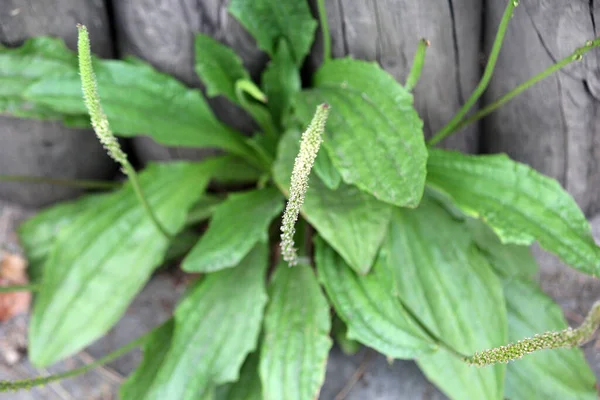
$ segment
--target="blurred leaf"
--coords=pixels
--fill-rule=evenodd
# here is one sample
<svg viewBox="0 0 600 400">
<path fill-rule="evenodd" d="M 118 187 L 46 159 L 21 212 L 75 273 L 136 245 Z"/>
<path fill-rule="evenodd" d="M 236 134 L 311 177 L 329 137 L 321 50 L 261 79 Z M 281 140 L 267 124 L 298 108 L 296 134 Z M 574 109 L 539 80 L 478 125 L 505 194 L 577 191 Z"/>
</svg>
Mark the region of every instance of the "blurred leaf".
<svg viewBox="0 0 600 400">
<path fill-rule="evenodd" d="M 547 399 L 597 399 L 598 394 L 595 388 L 596 380 L 593 372 L 588 365 L 580 348 L 540 351 L 508 364 L 506 378 L 506 397 L 512 400 Z M 508 341 L 513 342 L 547 331 L 555 331 L 564 329 L 568 326 L 563 316 L 560 308 L 531 281 L 515 279 L 506 282 L 504 288 L 507 307 L 509 332 Z"/>
<path fill-rule="evenodd" d="M 121 400 L 141 400 L 145 399 L 149 389 L 155 380 L 157 373 L 165 358 L 172 339 L 175 324 L 172 318 L 153 330 L 143 347 L 143 357 L 141 362 L 121 386 L 119 392 Z"/>
<path fill-rule="evenodd" d="M 207 94 L 210 98 L 221 94 L 234 103 L 238 103 L 235 87 L 237 81 L 251 78 L 244 67 L 240 58 L 232 49 L 209 36 L 204 34 L 196 34 L 195 39 L 195 69 L 200 78 L 206 86 Z"/>
<path fill-rule="evenodd" d="M 188 225 L 192 225 L 203 221 L 209 219 L 214 212 L 218 205 L 220 205 L 225 199 L 219 196 L 207 194 L 204 194 L 194 205 L 188 213 L 188 217 L 186 223 Z"/>
<path fill-rule="evenodd" d="M 538 272 L 538 265 L 529 248 L 530 247 L 512 244 L 502 244 L 500 240 L 494 232 L 482 221 L 469 218 L 466 223 L 478 248 L 484 253 L 498 274 L 509 278 L 515 276 L 528 277 L 533 278 Z"/>
<path fill-rule="evenodd" d="M 314 171 L 328 189 L 332 190 L 336 190 L 340 185 L 342 180 L 339 173 L 333 164 L 330 157 L 329 158 L 328 152 L 324 150 L 320 151 L 315 161 Z"/>
<path fill-rule="evenodd" d="M 261 381 L 258 374 L 259 356 L 256 351 L 248 356 L 241 369 L 239 380 L 231 384 L 222 386 L 217 389 L 217 400 L 263 400 Z M 226 389 L 220 391 L 219 389 Z"/>
<path fill-rule="evenodd" d="M 393 293 L 393 276 L 383 263 L 377 263 L 371 272 L 365 276 L 357 275 L 333 249 L 318 237 L 316 241 L 316 261 L 319 277 L 337 314 L 348 326 L 347 337 L 358 341 L 392 358 L 407 359 L 423 356 L 436 350 L 436 346 L 431 339 L 414 321 L 408 314 Z"/>
<path fill-rule="evenodd" d="M 310 48 L 313 41 L 317 23 L 313 18 L 307 2 L 303 0 L 256 0 L 252 1 L 242 0 L 231 0 L 229 7 L 229 11 L 252 35 L 256 40 L 258 47 L 265 51 L 273 58 L 276 53 L 276 46 L 280 39 L 286 40 L 290 47 L 290 51 L 297 66 L 301 65 Z"/>
<path fill-rule="evenodd" d="M 306 219 L 319 233 L 344 259 L 354 270 L 361 274 L 366 274 L 372 266 L 385 235 L 389 223 L 392 207 L 382 202 L 352 186 L 341 184 L 336 191 L 327 188 L 315 174 L 311 174 L 309 185 L 302 211 Z M 278 158 L 273 166 L 274 179 L 279 186 L 286 191 L 290 186 L 290 178 L 295 157 L 299 150 L 300 132 L 290 129 L 282 138 L 279 144 Z"/>
<path fill-rule="evenodd" d="M 281 38 L 278 42 L 277 48 L 275 54 L 262 75 L 262 85 L 268 100 L 267 105 L 279 127 L 283 127 L 283 122 L 289 111 L 292 97 L 301 90 L 301 83 L 299 71 L 295 64 L 286 39 Z"/>
<path fill-rule="evenodd" d="M 106 194 L 94 194 L 81 197 L 76 200 L 57 204 L 46 209 L 27 220 L 19 226 L 18 231 L 20 242 L 24 249 L 29 263 L 28 273 L 32 282 L 40 282 L 43 272 L 43 266 L 52 250 L 57 238 L 62 230 L 70 225 L 81 214 L 87 210 L 94 209 L 105 201 L 108 195 Z"/>
<path fill-rule="evenodd" d="M 396 293 L 400 301 L 419 322 L 438 340 L 445 344 L 439 352 L 418 358 L 417 362 L 428 378 L 452 399 L 503 399 L 504 364 L 485 368 L 475 368 L 466 364 L 455 354 L 446 350 L 448 348 L 462 355 L 468 355 L 480 350 L 499 346 L 506 343 L 506 313 L 501 283 L 488 262 L 475 245 L 464 222 L 456 220 L 434 200 L 426 196 L 416 210 L 394 209 L 389 234 L 381 250 L 381 262 L 386 264 L 395 276 Z"/>
<path fill-rule="evenodd" d="M 161 73 L 142 61 L 129 58 L 125 60 L 108 60 L 94 59 L 94 67 L 103 107 L 115 133 L 125 136 L 144 134 L 151 137 L 160 144 L 172 146 L 203 147 L 215 147 L 224 149 L 254 161 L 254 153 L 245 142 L 244 136 L 221 123 L 213 114 L 199 90 L 190 89 L 172 77 Z M 87 114 L 82 95 L 76 55 L 65 47 L 61 39 L 37 38 L 28 41 L 20 48 L 12 49 L 0 47 L 0 110 L 19 116 L 27 116 L 49 119 L 64 119 L 70 122 L 81 121 Z"/>
<path fill-rule="evenodd" d="M 207 231 L 201 238 L 183 262 L 182 267 L 187 272 L 210 272 L 236 266 L 257 243 L 268 241 L 268 227 L 271 222 L 283 209 L 283 198 L 279 192 L 273 188 L 264 189 L 232 194 L 216 208 Z"/>
<path fill-rule="evenodd" d="M 322 103 L 331 104 L 331 111 L 327 123 L 323 145 L 328 152 L 332 162 L 346 183 L 355 185 L 380 200 L 401 207 L 416 207 L 422 197 L 425 183 L 427 154 L 423 133 L 423 123 L 414 108 L 412 95 L 390 75 L 374 63 L 345 58 L 333 60 L 324 64 L 313 77 L 313 88 L 305 90 L 297 97 L 295 103 L 296 111 L 302 123 L 308 123 L 316 106 Z"/>
<path fill-rule="evenodd" d="M 573 199 L 555 180 L 542 175 L 529 167 L 511 160 L 506 155 L 472 156 L 450 151 L 431 149 L 428 167 L 427 184 L 444 193 L 466 214 L 475 218 L 480 218 L 492 228 L 503 243 L 510 243 L 528 245 L 537 240 L 544 249 L 557 255 L 566 263 L 586 273 L 596 276 L 600 275 L 600 248 L 595 244 L 589 223 Z"/>
<path fill-rule="evenodd" d="M 130 302 L 147 280 L 153 271 L 163 260 L 170 242 L 156 228 L 136 197 L 130 185 L 126 184 L 122 189 L 106 196 L 93 207 L 87 208 L 61 230 L 44 266 L 41 290 L 37 295 L 29 331 L 29 358 L 37 365 L 51 364 L 74 353 L 104 334 L 122 315 Z M 151 165 L 140 174 L 140 182 L 147 201 L 167 230 L 174 234 L 183 228 L 188 210 L 201 196 L 210 177 L 210 170 L 202 163 L 177 163 Z"/>
<path fill-rule="evenodd" d="M 264 307 L 267 301 L 265 282 L 265 275 L 268 262 L 266 244 L 258 244 L 237 267 L 209 274 L 198 284 L 192 290 L 178 306 L 175 312 L 175 330 L 169 350 L 146 399 L 197 399 L 200 395 L 212 390 L 217 385 L 235 381 L 239 378 L 240 369 L 248 354 L 256 348 Z"/>
<path fill-rule="evenodd" d="M 329 305 L 321 290 L 313 271 L 309 265 L 300 264 L 291 268 L 284 264 L 279 264 L 269 287 L 269 295 L 270 301 L 265 315 L 264 328 L 264 339 L 262 343 L 260 355 L 260 374 L 263 390 L 263 398 L 270 399 L 311 400 L 317 398 L 324 380 L 326 363 L 332 342 L 329 336 L 331 325 Z"/>
</svg>

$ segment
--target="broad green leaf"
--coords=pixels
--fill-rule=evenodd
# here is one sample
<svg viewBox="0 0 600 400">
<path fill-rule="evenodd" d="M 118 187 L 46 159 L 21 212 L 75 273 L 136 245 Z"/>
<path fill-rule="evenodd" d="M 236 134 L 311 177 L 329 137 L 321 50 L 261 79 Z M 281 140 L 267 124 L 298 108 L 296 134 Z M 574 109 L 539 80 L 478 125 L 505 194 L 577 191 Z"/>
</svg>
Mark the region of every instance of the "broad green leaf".
<svg viewBox="0 0 600 400">
<path fill-rule="evenodd" d="M 265 275 L 268 262 L 267 244 L 259 244 L 245 257 L 237 268 L 232 268 L 209 274 L 188 294 L 175 311 L 175 329 L 171 345 L 154 383 L 146 399 L 162 400 L 167 399 L 195 399 L 215 386 L 238 380 L 241 366 L 249 353 L 256 348 L 264 307 L 267 301 L 265 282 Z"/>
<path fill-rule="evenodd" d="M 195 224 L 203 221 L 209 219 L 214 212 L 218 205 L 220 205 L 224 200 L 224 198 L 220 196 L 208 194 L 204 194 L 194 205 L 189 211 L 188 216 L 186 223 L 189 225 Z"/>
<path fill-rule="evenodd" d="M 58 236 L 62 229 L 69 226 L 80 214 L 86 210 L 93 209 L 104 202 L 107 196 L 106 194 L 95 194 L 85 196 L 73 201 L 61 203 L 46 209 L 25 221 L 18 229 L 20 242 L 24 249 L 28 262 L 28 273 L 32 282 L 38 282 L 42 278 L 43 266 L 52 250 Z"/>
<path fill-rule="evenodd" d="M 51 253 L 57 237 L 63 229 L 84 212 L 101 204 L 107 194 L 94 194 L 81 197 L 76 200 L 55 205 L 41 212 L 28 220 L 19 227 L 19 237 L 28 260 L 28 274 L 31 282 L 39 282 L 42 277 L 44 264 Z M 190 230 L 183 230 L 172 240 L 164 258 L 164 263 L 180 257 L 189 251 L 198 240 L 198 234 Z M 186 224 L 190 223 L 189 215 Z M 196 210 L 197 215 L 200 213 Z"/>
<path fill-rule="evenodd" d="M 241 369 L 239 380 L 229 385 L 224 386 L 217 388 L 217 400 L 263 400 L 262 388 L 258 372 L 259 360 L 259 356 L 256 351 L 248 356 Z"/>
<path fill-rule="evenodd" d="M 595 243 L 591 233 L 590 225 L 570 195 L 563 190 L 558 182 L 542 175 L 525 165 L 511 160 L 506 155 L 470 156 L 455 152 L 436 149 L 431 149 L 428 165 L 427 184 L 449 196 L 454 203 L 470 216 L 480 218 L 490 226 L 504 243 L 528 245 L 537 240 L 544 249 L 557 255 L 566 263 L 586 273 L 596 276 L 600 275 L 600 249 Z"/>
<path fill-rule="evenodd" d="M 252 1 L 242 0 L 231 0 L 228 10 L 252 35 L 261 49 L 265 51 L 273 58 L 276 53 L 276 46 L 281 39 L 286 40 L 289 45 L 291 54 L 296 65 L 300 66 L 308 53 L 313 41 L 317 23 L 312 17 L 307 0 L 256 0 Z"/>
<path fill-rule="evenodd" d="M 503 244 L 494 232 L 482 221 L 469 218 L 466 223 L 477 246 L 486 257 L 499 275 L 510 278 L 515 276 L 528 277 L 532 278 L 538 273 L 538 265 L 529 248 L 530 247 L 512 244 Z"/>
<path fill-rule="evenodd" d="M 451 349 L 463 355 L 468 355 L 480 350 L 506 344 L 506 312 L 501 283 L 488 262 L 475 245 L 464 222 L 455 220 L 443 207 L 426 196 L 416 210 L 394 209 L 388 237 L 382 248 L 381 259 L 395 275 L 396 293 L 402 303 L 432 335 Z M 434 382 L 452 399 L 502 399 L 505 366 L 501 365 L 480 369 L 469 366 L 446 350 L 416 360 L 428 378 Z"/>
<path fill-rule="evenodd" d="M 279 264 L 269 287 L 270 301 L 265 314 L 264 327 L 264 337 L 261 347 L 259 368 L 263 391 L 263 399 L 284 399 L 311 400 L 317 398 L 324 380 L 326 363 L 332 343 L 329 334 L 331 327 L 331 319 L 328 303 L 310 266 L 301 264 L 291 268 L 284 264 Z"/>
<path fill-rule="evenodd" d="M 253 157 L 253 153 L 245 142 L 244 136 L 221 123 L 213 114 L 199 90 L 190 89 L 169 75 L 160 73 L 144 62 L 130 58 L 125 60 L 108 60 L 94 59 L 94 68 L 104 109 L 115 133 L 125 136 L 145 134 L 164 145 L 198 147 L 218 147 L 242 156 Z M 65 47 L 61 39 L 37 38 L 16 49 L 0 48 L 0 106 L 16 115 L 69 120 L 82 120 L 87 114 L 82 95 L 76 55 Z M 34 111 L 27 115 L 28 108 Z"/>
<path fill-rule="evenodd" d="M 163 261 L 170 242 L 157 229 L 139 202 L 130 185 L 126 184 L 123 188 L 107 196 L 94 207 L 86 209 L 62 229 L 44 266 L 41 291 L 37 295 L 29 331 L 29 354 L 32 361 L 39 366 L 51 364 L 77 351 L 102 335 L 119 319 L 132 299 L 147 280 L 155 268 Z M 178 163 L 152 165 L 140 174 L 140 182 L 146 199 L 165 228 L 174 235 L 183 228 L 189 208 L 199 199 L 210 177 L 210 171 L 201 163 Z"/>
<path fill-rule="evenodd" d="M 15 49 L 5 47 L 0 45 L 0 112 L 4 112 L 21 117 L 27 117 L 53 119 L 60 119 L 61 115 L 50 108 L 38 105 L 27 100 L 22 96 L 27 87 L 41 78 L 48 76 L 72 72 L 77 63 L 76 55 L 68 50 L 62 41 L 45 37 L 30 38 L 20 47 Z"/>
<path fill-rule="evenodd" d="M 236 94 L 235 85 L 238 80 L 250 79 L 249 73 L 245 69 L 239 56 L 230 48 L 207 35 L 203 34 L 197 34 L 195 38 L 195 69 L 200 78 L 206 86 L 207 94 L 210 98 L 219 95 L 223 95 L 233 102 L 238 104 L 238 99 Z"/>
<path fill-rule="evenodd" d="M 323 184 L 315 174 L 311 174 L 303 209 L 303 214 L 307 220 L 319 233 L 344 259 L 354 270 L 361 274 L 366 274 L 373 264 L 380 246 L 385 236 L 391 214 L 391 206 L 382 202 L 352 186 L 341 184 L 337 190 L 330 190 Z M 290 185 L 290 178 L 294 160 L 299 149 L 300 132 L 290 129 L 282 138 L 279 145 L 278 158 L 273 166 L 274 179 L 281 188 L 287 190 Z"/>
<path fill-rule="evenodd" d="M 593 373 L 590 369 L 580 349 L 569 349 L 547 350 L 531 354 L 508 364 L 506 379 L 506 397 L 512 400 L 547 399 L 597 399 L 598 394 L 595 388 L 596 381 Z M 508 338 L 511 343 L 546 331 L 566 329 L 567 325 L 560 308 L 531 281 L 514 279 L 505 281 L 504 289 L 507 307 L 509 332 Z"/>
<path fill-rule="evenodd" d="M 164 360 L 171 343 L 175 324 L 172 318 L 158 327 L 151 333 L 143 347 L 143 359 L 139 365 L 121 386 L 119 392 L 121 400 L 141 400 L 145 399 L 149 389 L 153 383 L 160 367 Z"/>
<path fill-rule="evenodd" d="M 296 67 L 286 40 L 282 38 L 279 41 L 274 57 L 269 63 L 262 76 L 262 86 L 268 99 L 267 104 L 275 120 L 279 127 L 283 126 L 291 104 L 291 98 L 301 90 L 301 82 L 298 68 Z"/>
<path fill-rule="evenodd" d="M 314 171 L 324 184 L 331 190 L 336 190 L 340 186 L 341 182 L 341 177 L 339 173 L 335 168 L 327 151 L 320 151 L 315 161 Z"/>
<path fill-rule="evenodd" d="M 414 358 L 435 351 L 437 347 L 429 336 L 420 329 L 393 294 L 393 277 L 384 264 L 378 262 L 368 275 L 362 276 L 355 273 L 334 250 L 318 237 L 316 241 L 316 261 L 319 277 L 337 314 L 348 326 L 347 337 L 358 341 L 392 358 L 407 359 Z"/>
<path fill-rule="evenodd" d="M 381 200 L 394 205 L 406 207 L 416 207 L 422 197 L 425 183 L 427 154 L 423 134 L 423 124 L 414 108 L 412 95 L 390 75 L 374 63 L 350 59 L 339 59 L 323 64 L 314 77 L 313 88 L 303 91 L 295 100 L 297 114 L 303 123 L 309 122 L 316 105 L 326 102 L 332 106 L 328 121 L 323 144 L 335 166 L 346 183 L 353 184 Z"/>
<path fill-rule="evenodd" d="M 258 242 L 266 242 L 268 238 L 268 227 L 271 222 L 283 209 L 283 197 L 274 187 L 260 190 L 232 194 L 216 208 L 207 231 L 201 238 L 183 262 L 182 267 L 185 271 L 196 272 L 210 272 L 236 266 Z"/>
</svg>

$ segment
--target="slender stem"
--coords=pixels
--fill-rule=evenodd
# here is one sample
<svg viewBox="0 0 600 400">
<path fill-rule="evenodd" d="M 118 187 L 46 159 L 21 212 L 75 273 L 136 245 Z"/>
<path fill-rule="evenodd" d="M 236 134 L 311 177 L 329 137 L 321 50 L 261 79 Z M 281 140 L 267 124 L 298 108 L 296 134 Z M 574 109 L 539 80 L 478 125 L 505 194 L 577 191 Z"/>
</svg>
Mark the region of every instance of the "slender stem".
<svg viewBox="0 0 600 400">
<path fill-rule="evenodd" d="M 533 352 L 546 349 L 570 348 L 582 345 L 591 339 L 594 333 L 600 325 L 600 302 L 595 302 L 586 318 L 580 326 L 575 329 L 569 328 L 556 332 L 548 332 L 529 338 L 524 339 L 517 342 L 476 353 L 472 356 L 463 358 L 463 361 L 471 365 L 482 366 L 492 365 L 498 363 L 505 363 L 522 357 Z"/>
<path fill-rule="evenodd" d="M 453 132 L 455 127 L 463 118 L 474 105 L 484 92 L 490 82 L 505 35 L 508 25 L 513 13 L 514 9 L 518 4 L 518 0 L 509 0 L 502 18 L 494 41 L 490 55 L 481 80 L 469 98 L 453 118 L 428 141 L 428 145 L 434 145 L 447 137 Z"/>
<path fill-rule="evenodd" d="M 326 7 L 325 4 L 325 0 L 318 0 L 318 11 L 320 24 L 322 33 L 323 47 L 323 63 L 330 61 L 331 57 L 331 40 L 329 27 L 327 17 Z"/>
<path fill-rule="evenodd" d="M 131 164 L 128 162 L 124 165 L 124 169 L 128 177 L 136 196 L 148 215 L 151 219 L 153 223 L 163 236 L 169 240 L 171 240 L 173 236 L 167 231 L 158 219 L 144 195 L 137 175 L 134 169 Z"/>
<path fill-rule="evenodd" d="M 32 176 L 10 175 L 0 175 L 0 181 L 5 182 L 43 183 L 55 185 L 76 187 L 88 189 L 113 189 L 122 185 L 117 182 L 89 180 L 83 180 L 55 178 Z"/>
<path fill-rule="evenodd" d="M 422 69 L 423 68 L 426 50 L 430 46 L 430 42 L 426 39 L 422 38 L 419 42 L 413 61 L 413 63 L 405 84 L 405 88 L 411 92 L 416 85 L 421 75 Z"/>
<path fill-rule="evenodd" d="M 16 285 L 4 286 L 0 286 L 0 293 L 7 293 L 16 292 L 29 291 L 34 292 L 39 290 L 39 285 L 37 284 L 30 284 L 26 285 Z"/>
<path fill-rule="evenodd" d="M 154 213 L 144 196 L 135 170 L 129 162 L 126 155 L 122 150 L 119 143 L 110 128 L 108 119 L 102 108 L 97 88 L 97 83 L 94 73 L 88 32 L 85 26 L 78 24 L 77 27 L 79 32 L 78 43 L 79 68 L 81 79 L 84 101 L 91 119 L 91 123 L 98 138 L 112 158 L 122 166 L 123 172 L 127 175 L 135 193 L 138 199 L 146 211 L 157 228 L 169 241 L 172 237 L 160 222 Z"/>
<path fill-rule="evenodd" d="M 516 87 L 509 92 L 477 112 L 468 118 L 464 119 L 458 124 L 454 128 L 451 133 L 456 132 L 468 125 L 486 116 L 500 107 L 530 87 L 574 61 L 580 61 L 583 55 L 593 48 L 600 46 L 600 37 L 593 40 L 587 41 L 585 45 L 577 49 L 570 55 L 564 58 L 555 64 L 552 65 L 547 69 L 526 81 Z"/>
<path fill-rule="evenodd" d="M 147 338 L 149 333 L 146 333 L 122 347 L 90 364 L 62 373 L 45 377 L 39 377 L 30 379 L 26 379 L 14 381 L 0 381 L 0 392 L 14 391 L 26 389 L 27 390 L 33 387 L 42 386 L 57 381 L 77 376 L 114 360 L 127 353 L 135 348 L 140 346 Z"/>
</svg>

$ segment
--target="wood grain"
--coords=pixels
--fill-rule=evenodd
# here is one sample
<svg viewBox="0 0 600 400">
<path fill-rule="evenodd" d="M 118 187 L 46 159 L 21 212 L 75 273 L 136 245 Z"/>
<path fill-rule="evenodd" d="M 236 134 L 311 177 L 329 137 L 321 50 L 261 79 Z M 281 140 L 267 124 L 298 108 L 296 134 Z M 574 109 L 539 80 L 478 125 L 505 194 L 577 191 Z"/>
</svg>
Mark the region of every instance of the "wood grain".
<svg viewBox="0 0 600 400">
<path fill-rule="evenodd" d="M 43 176 L 49 177 L 98 179 L 111 177 L 117 169 L 105 154 L 91 130 L 76 130 L 66 129 L 61 123 L 19 119 L 0 116 L 0 174 Z M 0 4 L 0 43 L 10 46 L 17 46 L 29 37 L 47 35 L 63 38 L 71 49 L 76 49 L 77 34 L 76 23 L 82 23 L 87 25 L 91 35 L 93 51 L 102 56 L 107 57 L 113 55 L 106 10 L 103 0 L 56 0 L 52 1 L 32 0 L 3 0 Z M 15 183 L 0 183 L 0 197 L 28 206 L 40 206 L 77 195 L 81 190 L 64 187 Z"/>
<path fill-rule="evenodd" d="M 327 0 L 326 5 L 332 40 L 332 52 L 334 57 L 351 56 L 356 58 L 376 61 L 403 84 L 409 72 L 419 39 L 425 38 L 432 42 L 426 57 L 422 76 L 414 91 L 416 108 L 424 121 L 426 136 L 430 136 L 451 118 L 468 97 L 477 83 L 480 75 L 479 52 L 481 29 L 481 0 L 419 0 Z M 445 141 L 443 145 L 471 152 L 477 152 L 477 126 L 470 126 L 463 134 L 452 137 Z M 322 59 L 322 42 L 319 34 L 310 62 L 313 69 L 317 68 Z M 313 9 L 317 8 L 313 0 Z"/>
<path fill-rule="evenodd" d="M 588 53 L 583 61 L 571 64 L 560 72 L 539 83 L 484 120 L 482 128 L 482 141 L 485 150 L 491 152 L 506 152 L 515 159 L 529 164 L 539 171 L 555 178 L 570 192 L 588 215 L 600 212 L 600 51 L 596 49 Z M 484 102 L 491 102 L 521 82 L 538 73 L 597 35 L 596 24 L 600 24 L 600 3 L 586 0 L 522 0 L 510 23 L 494 76 L 484 98 Z M 504 7 L 503 2 L 488 0 L 486 10 L 485 47 L 489 49 Z"/>
<path fill-rule="evenodd" d="M 194 33 L 201 32 L 207 34 L 233 48 L 242 59 L 246 67 L 256 81 L 267 60 L 266 55 L 258 50 L 253 39 L 244 29 L 226 10 L 228 1 L 218 0 L 121 0 L 114 3 L 119 55 L 135 55 L 149 62 L 159 70 L 171 74 L 192 87 L 203 87 L 194 70 Z M 136 152 L 142 161 L 177 159 L 199 159 L 215 152 L 209 149 L 199 150 L 194 149 L 168 148 L 158 145 L 148 138 L 137 138 L 135 142 Z M 241 131 L 249 133 L 256 127 L 245 112 L 220 96 L 209 101 L 216 115 L 223 121 Z"/>
</svg>

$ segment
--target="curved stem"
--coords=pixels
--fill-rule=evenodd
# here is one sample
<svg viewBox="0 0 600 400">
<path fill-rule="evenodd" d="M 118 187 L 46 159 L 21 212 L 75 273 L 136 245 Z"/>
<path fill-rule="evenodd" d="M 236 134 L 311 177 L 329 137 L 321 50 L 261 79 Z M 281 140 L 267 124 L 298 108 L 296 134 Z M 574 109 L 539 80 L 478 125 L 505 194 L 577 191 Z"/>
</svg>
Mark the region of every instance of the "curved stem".
<svg viewBox="0 0 600 400">
<path fill-rule="evenodd" d="M 498 363 L 505 363 L 522 357 L 533 352 L 546 349 L 570 348 L 582 345 L 589 341 L 600 325 L 600 301 L 594 304 L 583 323 L 576 329 L 569 328 L 556 332 L 548 332 L 518 341 L 518 342 L 476 353 L 472 356 L 463 358 L 466 363 L 477 366 L 483 366 L 492 365 Z"/>
<path fill-rule="evenodd" d="M 421 75 L 422 69 L 423 68 L 426 50 L 430 46 L 430 42 L 426 39 L 422 38 L 419 42 L 413 61 L 413 63 L 405 84 L 405 88 L 411 92 L 416 85 Z"/>
<path fill-rule="evenodd" d="M 451 133 L 456 132 L 468 125 L 486 116 L 500 107 L 530 87 L 574 61 L 580 61 L 583 55 L 593 48 L 600 46 L 600 38 L 596 38 L 595 40 L 587 41 L 585 45 L 577 49 L 570 55 L 562 59 L 545 70 L 519 85 L 501 97 L 477 112 L 468 118 L 464 119 L 458 124 L 454 128 Z"/>
<path fill-rule="evenodd" d="M 481 96 L 487 87 L 492 76 L 508 25 L 513 13 L 514 9 L 518 4 L 518 0 L 509 0 L 505 10 L 498 29 L 487 64 L 482 77 L 479 83 L 469 98 L 453 118 L 428 141 L 428 145 L 434 145 L 453 133 L 456 126 L 473 106 Z"/>
<path fill-rule="evenodd" d="M 136 196 L 148 215 L 151 219 L 153 223 L 163 236 L 169 240 L 171 240 L 173 236 L 167 231 L 158 219 L 144 195 L 141 186 L 139 182 L 138 176 L 131 164 L 128 161 L 123 167 L 125 172 L 128 177 L 133 189 Z"/>
<path fill-rule="evenodd" d="M 30 379 L 26 379 L 14 381 L 0 381 L 0 392 L 14 391 L 33 388 L 31 387 L 42 386 L 57 381 L 77 376 L 107 363 L 121 356 L 139 346 L 147 339 L 148 333 L 147 333 L 109 354 L 87 365 L 62 373 L 45 377 L 39 377 Z"/>
<path fill-rule="evenodd" d="M 323 64 L 331 60 L 331 41 L 330 32 L 328 24 L 327 15 L 325 4 L 325 0 L 317 0 L 318 8 L 319 20 L 322 34 L 323 46 Z"/>
<path fill-rule="evenodd" d="M 122 185 L 118 182 L 87 180 L 71 179 L 53 178 L 33 176 L 11 175 L 0 175 L 0 181 L 5 182 L 41 183 L 54 185 L 75 187 L 87 189 L 112 189 L 117 188 Z"/>
<path fill-rule="evenodd" d="M 84 101 L 89 114 L 92 126 L 99 140 L 103 145 L 110 156 L 122 166 L 123 172 L 127 175 L 137 197 L 140 202 L 156 227 L 169 241 L 172 237 L 160 222 L 154 213 L 144 196 L 135 170 L 129 162 L 126 155 L 122 150 L 119 143 L 110 128 L 108 119 L 102 108 L 97 88 L 97 84 L 94 72 L 88 31 L 85 26 L 78 24 L 77 26 L 79 34 L 78 41 L 79 68 Z"/>
<path fill-rule="evenodd" d="M 25 285 L 16 285 L 4 286 L 0 286 L 0 293 L 7 293 L 16 292 L 29 291 L 34 292 L 39 290 L 39 285 L 37 284 L 29 284 Z"/>
</svg>

